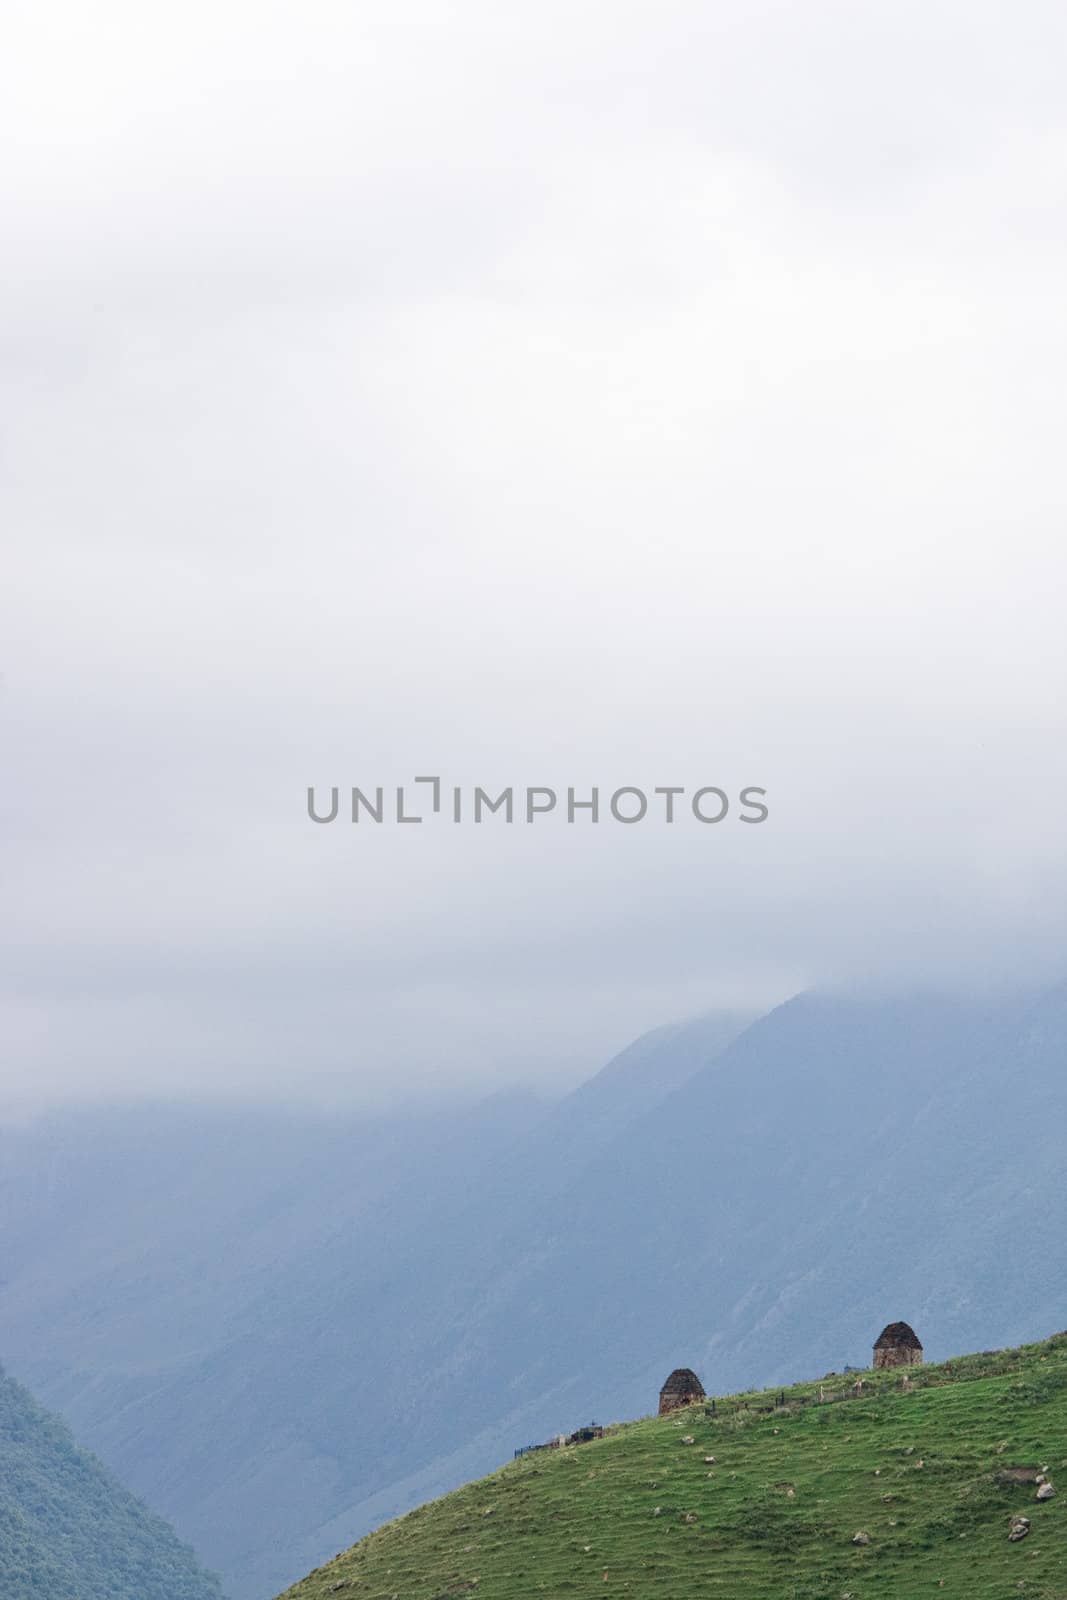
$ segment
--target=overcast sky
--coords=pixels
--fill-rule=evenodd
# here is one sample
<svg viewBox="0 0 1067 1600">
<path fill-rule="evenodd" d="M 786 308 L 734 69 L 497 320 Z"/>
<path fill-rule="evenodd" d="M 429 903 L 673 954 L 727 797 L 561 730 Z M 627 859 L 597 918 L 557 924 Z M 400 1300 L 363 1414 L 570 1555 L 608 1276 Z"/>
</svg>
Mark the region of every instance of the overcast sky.
<svg viewBox="0 0 1067 1600">
<path fill-rule="evenodd" d="M 589 3 L 85 4 L 7 5 L 2 90 L 4 561 L 2 617 L 4 1104 L 132 1091 L 361 1099 L 524 1080 L 552 1087 L 589 1071 L 640 1029 L 711 1006 L 769 1004 L 808 984 L 883 976 L 893 982 L 1063 972 L 1065 728 L 1063 387 L 1067 349 L 1067 15 L 1054 3 Z M 305 788 L 393 785 L 426 773 L 463 787 L 766 787 L 765 824 L 580 821 L 313 825 Z"/>
</svg>

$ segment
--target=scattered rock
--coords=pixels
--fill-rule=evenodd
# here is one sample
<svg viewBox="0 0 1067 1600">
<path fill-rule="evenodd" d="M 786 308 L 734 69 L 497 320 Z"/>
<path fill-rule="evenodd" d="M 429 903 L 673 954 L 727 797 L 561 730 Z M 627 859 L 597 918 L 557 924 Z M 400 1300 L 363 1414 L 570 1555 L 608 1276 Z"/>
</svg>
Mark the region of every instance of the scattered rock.
<svg viewBox="0 0 1067 1600">
<path fill-rule="evenodd" d="M 866 1546 L 870 1544 L 870 1535 L 866 1531 L 860 1530 L 855 1533 L 851 1541 L 853 1545 L 860 1546 Z"/>
<path fill-rule="evenodd" d="M 704 1459 L 705 1464 L 714 1464 L 716 1460 L 715 1455 L 706 1455 Z"/>
<path fill-rule="evenodd" d="M 1009 1541 L 1018 1542 L 1029 1535 L 1031 1526 L 1029 1517 L 1015 1515 L 1011 1519 L 1008 1536 Z"/>
<path fill-rule="evenodd" d="M 653 1516 L 658 1517 L 662 1515 L 662 1507 L 658 1506 L 653 1509 Z"/>
<path fill-rule="evenodd" d="M 698 1521 L 698 1517 L 697 1513 L 691 1511 L 684 1514 L 683 1522 L 687 1524 L 694 1524 Z"/>
<path fill-rule="evenodd" d="M 686 1435 L 682 1437 L 680 1442 L 684 1445 L 691 1445 L 695 1443 L 695 1437 L 690 1435 Z"/>
<path fill-rule="evenodd" d="M 1054 1497 L 1056 1492 L 1053 1485 L 1049 1480 L 1041 1483 L 1037 1490 L 1036 1497 L 1037 1501 L 1044 1502 L 1049 1500 Z"/>
</svg>

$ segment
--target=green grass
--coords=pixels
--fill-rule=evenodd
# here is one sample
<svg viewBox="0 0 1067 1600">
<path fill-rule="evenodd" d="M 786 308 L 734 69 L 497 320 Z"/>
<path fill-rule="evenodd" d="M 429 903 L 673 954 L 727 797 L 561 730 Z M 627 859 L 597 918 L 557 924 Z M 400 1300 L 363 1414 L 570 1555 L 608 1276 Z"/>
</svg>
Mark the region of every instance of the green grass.
<svg viewBox="0 0 1067 1600">
<path fill-rule="evenodd" d="M 733 1600 L 934 1600 L 1067 1600 L 1067 1333 L 1040 1344 L 912 1370 L 907 1391 L 900 1373 L 866 1373 L 864 1395 L 833 1402 L 853 1380 L 834 1378 L 785 1390 L 785 1405 L 770 1410 L 780 1391 L 719 1399 L 713 1418 L 700 1407 L 616 1427 L 603 1440 L 560 1451 L 539 1451 L 383 1527 L 288 1591 L 286 1600 L 524 1600 L 534 1596 L 685 1600 L 698 1595 Z M 1006 1465 L 1046 1465 L 1059 1494 L 1038 1504 L 1034 1485 L 1001 1482 Z M 1016 1544 L 1006 1538 L 1012 1513 L 1031 1518 L 1031 1535 Z M 858 1547 L 851 1540 L 862 1529 L 871 1541 Z"/>
</svg>

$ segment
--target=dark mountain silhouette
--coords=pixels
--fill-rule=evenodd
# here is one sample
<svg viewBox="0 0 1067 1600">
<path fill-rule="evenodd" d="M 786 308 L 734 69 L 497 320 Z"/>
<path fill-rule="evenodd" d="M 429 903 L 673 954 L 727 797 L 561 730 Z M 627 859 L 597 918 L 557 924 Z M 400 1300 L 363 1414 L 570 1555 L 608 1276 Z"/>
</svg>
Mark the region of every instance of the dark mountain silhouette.
<svg viewBox="0 0 1067 1600">
<path fill-rule="evenodd" d="M 179 1542 L 173 1530 L 127 1492 L 95 1457 L 78 1447 L 66 1425 L 40 1407 L 26 1391 L 0 1371 L 0 1600 L 153 1600 L 222 1600 L 218 1582 L 198 1566 L 191 1550 Z"/>
</svg>

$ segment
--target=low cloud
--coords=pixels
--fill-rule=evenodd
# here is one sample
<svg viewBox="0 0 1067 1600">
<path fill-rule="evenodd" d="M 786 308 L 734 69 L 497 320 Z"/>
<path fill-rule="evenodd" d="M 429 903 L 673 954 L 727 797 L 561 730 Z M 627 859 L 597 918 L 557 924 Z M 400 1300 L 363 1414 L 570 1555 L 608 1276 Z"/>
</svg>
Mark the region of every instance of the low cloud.
<svg viewBox="0 0 1067 1600">
<path fill-rule="evenodd" d="M 360 1098 L 576 1077 L 641 1028 L 706 1006 L 768 1004 L 807 984 L 884 976 L 906 983 L 1055 971 L 1064 939 L 1062 485 L 1055 467 L 1065 334 L 1063 15 L 1054 8 L 844 7 L 550 6 L 506 18 L 498 7 L 320 6 L 302 17 L 229 3 L 165 17 L 114 4 L 21 14 L 7 63 L 6 281 L 5 520 L 16 536 L 3 601 L 5 1096 L 10 1103 L 131 1091 Z M 423 772 L 464 787 L 765 786 L 771 815 L 761 828 L 636 826 L 317 827 L 306 819 L 306 786 L 401 785 Z"/>
</svg>

